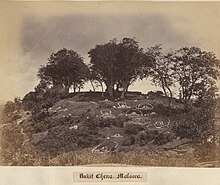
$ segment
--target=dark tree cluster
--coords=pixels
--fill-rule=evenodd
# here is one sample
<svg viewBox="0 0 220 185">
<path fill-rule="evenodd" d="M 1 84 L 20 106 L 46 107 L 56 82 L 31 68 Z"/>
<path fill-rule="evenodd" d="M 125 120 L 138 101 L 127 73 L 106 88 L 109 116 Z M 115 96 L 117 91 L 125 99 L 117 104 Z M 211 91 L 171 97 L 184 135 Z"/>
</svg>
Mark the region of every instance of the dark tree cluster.
<svg viewBox="0 0 220 185">
<path fill-rule="evenodd" d="M 68 95 L 70 88 L 73 88 L 74 93 L 80 90 L 86 82 L 90 82 L 94 92 L 98 86 L 102 88 L 102 96 L 107 94 L 111 98 L 120 93 L 120 98 L 124 99 L 130 85 L 136 81 L 146 79 L 150 80 L 153 85 L 161 87 L 164 95 L 169 100 L 168 104 L 171 105 L 173 97 L 178 95 L 180 100 L 187 109 L 192 100 L 200 100 L 205 101 L 209 98 L 215 97 L 217 91 L 216 82 L 219 76 L 219 62 L 214 53 L 203 51 L 199 48 L 195 47 L 185 47 L 171 51 L 165 54 L 162 51 L 162 46 L 158 45 L 145 49 L 141 48 L 138 43 L 134 38 L 124 38 L 121 40 L 113 39 L 106 43 L 96 45 L 95 47 L 88 52 L 90 58 L 90 62 L 87 66 L 84 62 L 83 59 L 77 52 L 64 48 L 55 53 L 52 53 L 48 59 L 48 63 L 40 67 L 37 75 L 40 80 L 40 84 L 35 88 L 43 93 L 52 87 L 55 87 L 61 89 Z"/>
</svg>

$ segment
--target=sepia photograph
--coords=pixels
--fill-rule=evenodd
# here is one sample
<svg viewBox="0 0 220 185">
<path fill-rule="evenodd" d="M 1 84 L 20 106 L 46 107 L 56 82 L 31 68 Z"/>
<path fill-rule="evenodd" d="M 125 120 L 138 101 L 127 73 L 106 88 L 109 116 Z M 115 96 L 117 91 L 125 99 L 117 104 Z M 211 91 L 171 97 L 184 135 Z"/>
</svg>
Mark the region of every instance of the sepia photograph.
<svg viewBox="0 0 220 185">
<path fill-rule="evenodd" d="M 89 2 L 41 3 L 15 2 L 8 5 L 7 17 L 3 19 L 8 26 L 3 37 L 7 46 L 3 51 L 7 50 L 5 60 L 0 62 L 0 75 L 1 79 L 0 110 L 1 117 L 0 124 L 0 166 L 67 166 L 90 165 L 129 165 L 151 167 L 220 167 L 220 40 L 219 36 L 220 28 L 220 2 Z"/>
</svg>

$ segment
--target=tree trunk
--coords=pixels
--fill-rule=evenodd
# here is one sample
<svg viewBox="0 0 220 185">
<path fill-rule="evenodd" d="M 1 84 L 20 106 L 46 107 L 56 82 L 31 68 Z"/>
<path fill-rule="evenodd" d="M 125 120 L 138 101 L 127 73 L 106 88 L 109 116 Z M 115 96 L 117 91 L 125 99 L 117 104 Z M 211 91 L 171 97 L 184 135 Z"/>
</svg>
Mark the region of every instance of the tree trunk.
<svg viewBox="0 0 220 185">
<path fill-rule="evenodd" d="M 168 97 L 167 93 L 164 82 L 164 80 L 161 76 L 160 81 L 161 79 L 161 85 L 165 96 Z"/>
<path fill-rule="evenodd" d="M 94 92 L 96 91 L 95 87 L 91 79 L 90 82 Z"/>
<path fill-rule="evenodd" d="M 104 97 L 104 88 L 102 83 L 100 83 L 102 93 L 102 97 Z"/>
<path fill-rule="evenodd" d="M 189 101 L 187 100 L 187 96 L 185 95 L 183 95 L 183 100 L 184 106 L 184 110 L 187 111 L 189 107 Z"/>
<path fill-rule="evenodd" d="M 128 92 L 128 88 L 130 84 L 128 84 L 126 88 L 126 92 Z"/>
<path fill-rule="evenodd" d="M 168 96 L 169 101 L 168 99 L 169 108 L 172 104 L 172 99 L 173 97 L 171 89 L 168 87 L 167 88 L 169 92 L 169 98 Z"/>
<path fill-rule="evenodd" d="M 74 81 L 73 85 L 74 95 L 76 92 L 76 83 Z"/>
<path fill-rule="evenodd" d="M 64 90 L 66 94 L 69 94 L 69 90 L 70 86 L 66 86 L 68 85 L 64 86 Z"/>
<path fill-rule="evenodd" d="M 107 89 L 110 97 L 112 98 L 114 94 L 114 84 L 112 80 L 107 86 Z"/>
<path fill-rule="evenodd" d="M 121 97 L 119 98 L 124 99 L 125 98 L 125 94 L 128 87 L 127 83 L 126 82 L 122 82 L 123 90 L 121 94 Z"/>
</svg>

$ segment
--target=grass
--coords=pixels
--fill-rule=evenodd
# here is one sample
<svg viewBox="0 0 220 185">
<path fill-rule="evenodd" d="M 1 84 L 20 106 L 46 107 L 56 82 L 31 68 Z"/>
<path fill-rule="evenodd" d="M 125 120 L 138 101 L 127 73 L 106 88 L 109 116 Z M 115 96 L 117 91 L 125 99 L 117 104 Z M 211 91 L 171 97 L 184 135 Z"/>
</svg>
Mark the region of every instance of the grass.
<svg viewBox="0 0 220 185">
<path fill-rule="evenodd" d="M 192 155 L 179 156 L 166 153 L 146 152 L 134 152 L 110 154 L 92 154 L 89 152 L 80 151 L 82 152 L 72 152 L 57 156 L 57 157 L 50 160 L 50 165 L 59 165 L 61 164 L 69 166 L 74 165 L 78 165 L 99 164 L 122 164 L 140 166 L 166 166 L 187 167 L 191 167 L 195 166 L 198 162 Z"/>
</svg>

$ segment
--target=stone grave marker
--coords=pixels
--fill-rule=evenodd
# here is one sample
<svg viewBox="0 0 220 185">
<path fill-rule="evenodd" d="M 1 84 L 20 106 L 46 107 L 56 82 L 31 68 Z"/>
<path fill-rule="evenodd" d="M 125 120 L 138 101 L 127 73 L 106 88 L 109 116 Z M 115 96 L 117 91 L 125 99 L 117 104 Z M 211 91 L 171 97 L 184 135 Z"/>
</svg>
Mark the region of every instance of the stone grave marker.
<svg viewBox="0 0 220 185">
<path fill-rule="evenodd" d="M 143 113 L 139 110 L 133 109 L 135 110 L 129 110 L 126 112 L 126 116 L 131 117 L 139 117 L 143 116 Z"/>
<path fill-rule="evenodd" d="M 100 117 L 105 118 L 115 118 L 114 114 L 113 116 L 111 110 L 102 110 L 100 111 L 101 115 Z"/>
<path fill-rule="evenodd" d="M 146 110 L 150 110 L 154 108 L 153 105 L 149 104 L 139 104 L 137 107 L 137 109 Z"/>
<path fill-rule="evenodd" d="M 155 128 L 160 129 L 158 128 L 162 128 L 164 124 L 163 121 L 156 121 L 154 124 Z"/>
<path fill-rule="evenodd" d="M 118 133 L 116 134 L 115 134 L 112 136 L 110 137 L 115 138 L 122 138 L 123 136 Z"/>
<path fill-rule="evenodd" d="M 121 109 L 125 109 L 132 108 L 125 103 L 127 102 L 118 102 L 118 107 L 117 108 Z"/>
<path fill-rule="evenodd" d="M 170 119 L 166 122 L 165 122 L 161 120 L 155 122 L 154 124 L 155 128 L 168 128 L 170 124 Z"/>
<path fill-rule="evenodd" d="M 102 154 L 109 153 L 118 147 L 119 144 L 115 141 L 111 141 L 109 139 L 107 143 L 103 143 L 98 145 L 92 149 L 92 153 L 98 153 Z"/>
</svg>

